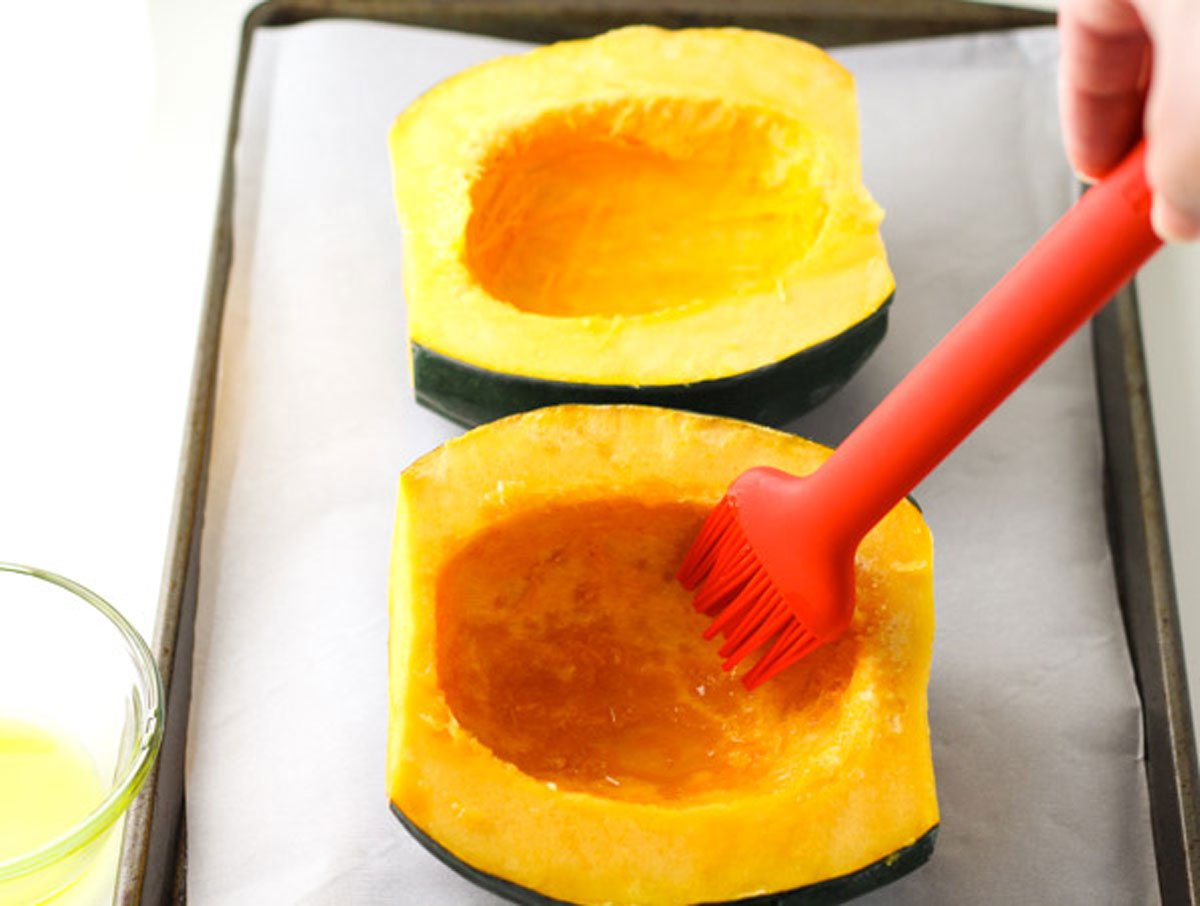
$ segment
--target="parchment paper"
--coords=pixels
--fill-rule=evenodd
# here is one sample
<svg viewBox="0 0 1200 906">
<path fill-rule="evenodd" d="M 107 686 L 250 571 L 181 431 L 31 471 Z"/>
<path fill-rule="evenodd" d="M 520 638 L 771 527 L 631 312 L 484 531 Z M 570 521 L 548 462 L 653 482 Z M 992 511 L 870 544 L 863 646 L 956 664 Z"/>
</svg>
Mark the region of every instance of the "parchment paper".
<svg viewBox="0 0 1200 906">
<path fill-rule="evenodd" d="M 406 360 L 400 236 L 392 208 L 385 136 L 395 114 L 445 75 L 517 45 L 448 33 L 350 22 L 320 22 L 256 35 L 239 142 L 234 272 L 229 292 L 201 571 L 187 788 L 190 902 L 195 906 L 249 904 L 406 904 L 456 906 L 497 902 L 425 855 L 388 813 L 384 784 L 386 701 L 386 574 L 397 475 L 402 467 L 459 429 L 413 404 Z M 906 904 L 1146 904 L 1158 902 L 1138 703 L 1119 614 L 1105 532 L 1100 445 L 1090 348 L 1083 335 L 1074 339 L 916 492 L 935 534 L 938 631 L 929 701 L 943 825 L 932 863 L 862 902 Z M 888 212 L 885 234 L 898 283 L 889 336 L 860 376 L 795 430 L 835 443 L 1002 273 L 1070 201 L 1072 181 L 1059 152 L 1054 103 L 1055 34 L 1039 31 L 840 51 L 859 83 L 867 184 Z"/>
</svg>

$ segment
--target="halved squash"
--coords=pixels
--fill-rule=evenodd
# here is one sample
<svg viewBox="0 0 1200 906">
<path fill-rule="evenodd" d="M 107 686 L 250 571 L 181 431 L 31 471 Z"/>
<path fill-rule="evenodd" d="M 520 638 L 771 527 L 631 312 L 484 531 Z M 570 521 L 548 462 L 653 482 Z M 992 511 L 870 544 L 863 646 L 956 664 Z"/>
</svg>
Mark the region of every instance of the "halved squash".
<svg viewBox="0 0 1200 906">
<path fill-rule="evenodd" d="M 721 669 L 713 646 L 699 637 L 708 620 L 695 613 L 673 574 L 706 512 L 740 471 L 759 463 L 806 474 L 829 452 L 802 439 L 743 422 L 649 407 L 562 406 L 506 418 L 454 439 L 409 467 L 401 478 L 390 582 L 390 693 L 388 785 L 392 809 L 423 843 L 466 876 L 522 903 L 667 904 L 734 902 L 788 892 L 794 903 L 836 903 L 907 873 L 930 856 L 938 819 L 926 707 L 933 630 L 931 538 L 917 508 L 904 501 L 871 532 L 858 551 L 857 612 L 847 633 L 752 693 Z"/>
<path fill-rule="evenodd" d="M 466 425 L 559 401 L 665 404 L 780 424 L 824 399 L 854 373 L 883 337 L 894 282 L 878 229 L 883 214 L 862 184 L 855 89 L 851 75 L 820 49 L 795 39 L 738 29 L 666 30 L 639 25 L 487 62 L 437 86 L 398 117 L 390 136 L 395 196 L 405 236 L 405 288 L 415 388 L 419 401 Z"/>
</svg>

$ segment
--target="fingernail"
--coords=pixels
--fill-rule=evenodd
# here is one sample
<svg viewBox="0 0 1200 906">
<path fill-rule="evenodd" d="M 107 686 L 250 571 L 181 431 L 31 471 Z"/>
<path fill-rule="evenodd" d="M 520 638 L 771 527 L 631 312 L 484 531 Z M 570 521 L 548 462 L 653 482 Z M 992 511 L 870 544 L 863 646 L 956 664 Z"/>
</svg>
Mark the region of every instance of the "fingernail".
<svg viewBox="0 0 1200 906">
<path fill-rule="evenodd" d="M 1155 233 L 1166 242 L 1188 242 L 1200 239 L 1200 215 L 1185 211 L 1171 204 L 1157 195 L 1153 200 L 1151 212 L 1151 224 Z"/>
</svg>

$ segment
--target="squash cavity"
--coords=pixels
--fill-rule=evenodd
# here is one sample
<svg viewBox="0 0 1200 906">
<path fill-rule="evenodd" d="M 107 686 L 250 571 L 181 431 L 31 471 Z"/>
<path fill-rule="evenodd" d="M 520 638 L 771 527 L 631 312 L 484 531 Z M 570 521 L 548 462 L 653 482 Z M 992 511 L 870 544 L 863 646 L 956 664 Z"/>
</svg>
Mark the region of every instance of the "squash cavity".
<svg viewBox="0 0 1200 906">
<path fill-rule="evenodd" d="M 471 214 L 466 233 L 467 265 L 482 289 L 525 312 L 561 317 L 637 315 L 688 305 L 736 304 L 739 299 L 776 289 L 803 260 L 823 226 L 830 206 L 830 166 L 808 129 L 782 113 L 715 99 L 645 98 L 582 105 L 545 113 L 533 122 L 503 135 L 471 187 Z"/>
<path fill-rule="evenodd" d="M 496 523 L 477 534 L 443 568 L 437 590 L 437 661 L 442 691 L 459 724 L 502 759 L 538 780 L 593 795 L 638 802 L 720 801 L 731 790 L 772 789 L 781 761 L 792 771 L 828 757 L 828 739 L 820 729 L 836 721 L 840 698 L 855 667 L 857 640 L 852 632 L 752 695 L 722 669 L 709 644 L 700 637 L 707 620 L 695 613 L 673 573 L 705 514 L 695 503 L 648 503 L 628 498 L 544 506 Z"/>
</svg>

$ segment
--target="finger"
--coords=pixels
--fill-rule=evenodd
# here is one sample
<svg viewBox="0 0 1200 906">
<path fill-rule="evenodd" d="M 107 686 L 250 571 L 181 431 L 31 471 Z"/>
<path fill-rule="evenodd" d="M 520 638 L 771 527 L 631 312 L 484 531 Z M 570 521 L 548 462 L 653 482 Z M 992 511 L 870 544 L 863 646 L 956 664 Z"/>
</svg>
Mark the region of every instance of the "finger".
<svg viewBox="0 0 1200 906">
<path fill-rule="evenodd" d="M 1126 0 L 1062 0 L 1059 15 L 1061 54 L 1059 91 L 1064 144 L 1069 161 L 1078 173 L 1092 179 L 1103 175 L 1120 161 L 1140 134 L 1150 60 L 1150 42 L 1136 9 Z"/>
<path fill-rule="evenodd" d="M 1166 240 L 1184 240 L 1200 238 L 1200 5 L 1195 3 L 1169 2 L 1156 9 L 1157 16 L 1153 26 L 1156 37 L 1156 56 L 1145 118 L 1147 141 L 1147 179 L 1155 197 L 1152 214 L 1155 231 Z"/>
</svg>

